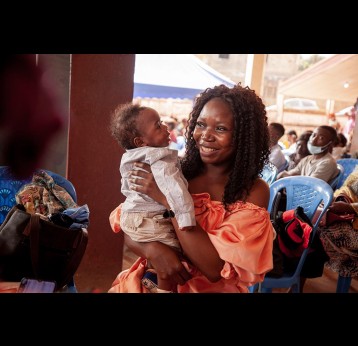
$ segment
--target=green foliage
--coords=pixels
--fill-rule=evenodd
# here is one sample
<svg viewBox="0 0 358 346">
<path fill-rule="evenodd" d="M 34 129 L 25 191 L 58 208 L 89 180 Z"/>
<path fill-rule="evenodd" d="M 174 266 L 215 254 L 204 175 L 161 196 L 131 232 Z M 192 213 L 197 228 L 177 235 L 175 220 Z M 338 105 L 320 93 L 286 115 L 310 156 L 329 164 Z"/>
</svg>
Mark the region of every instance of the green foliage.
<svg viewBox="0 0 358 346">
<path fill-rule="evenodd" d="M 304 70 L 321 60 L 325 58 L 324 57 L 318 54 L 313 54 L 307 59 L 301 59 L 300 63 L 299 64 L 299 71 L 303 71 Z"/>
</svg>

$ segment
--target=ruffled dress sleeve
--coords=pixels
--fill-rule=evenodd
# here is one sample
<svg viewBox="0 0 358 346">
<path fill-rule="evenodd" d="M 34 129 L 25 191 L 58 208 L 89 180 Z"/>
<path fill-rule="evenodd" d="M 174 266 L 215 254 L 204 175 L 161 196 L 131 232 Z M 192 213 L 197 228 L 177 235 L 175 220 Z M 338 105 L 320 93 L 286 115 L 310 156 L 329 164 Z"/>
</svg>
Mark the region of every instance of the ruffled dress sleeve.
<svg viewBox="0 0 358 346">
<path fill-rule="evenodd" d="M 272 252 L 273 244 L 274 230 L 267 210 L 250 203 L 246 203 L 238 202 L 233 205 L 230 212 L 226 211 L 221 202 L 211 201 L 210 196 L 206 193 L 193 195 L 197 221 L 200 225 L 209 235 L 210 239 L 218 252 L 220 257 L 225 261 L 221 274 L 224 279 L 235 279 L 238 284 L 248 286 L 260 282 L 264 279 L 264 274 L 273 268 Z"/>
<path fill-rule="evenodd" d="M 123 204 L 121 204 L 115 208 L 110 214 L 109 219 L 110 225 L 114 233 L 119 233 L 121 230 L 120 226 L 120 222 L 121 206 Z"/>
</svg>

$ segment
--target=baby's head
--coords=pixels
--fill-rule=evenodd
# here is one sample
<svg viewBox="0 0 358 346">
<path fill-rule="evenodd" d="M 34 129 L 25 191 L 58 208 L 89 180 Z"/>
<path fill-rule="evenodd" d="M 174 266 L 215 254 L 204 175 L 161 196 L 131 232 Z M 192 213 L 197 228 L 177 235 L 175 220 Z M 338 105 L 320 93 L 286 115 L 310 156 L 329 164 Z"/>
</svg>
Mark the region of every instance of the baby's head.
<svg viewBox="0 0 358 346">
<path fill-rule="evenodd" d="M 139 104 L 127 103 L 117 107 L 113 113 L 110 126 L 110 131 L 114 138 L 118 141 L 119 145 L 125 149 L 132 149 L 145 146 L 158 147 L 165 147 L 169 145 L 170 140 L 167 126 L 163 124 L 157 111 L 151 108 L 140 106 Z"/>
</svg>

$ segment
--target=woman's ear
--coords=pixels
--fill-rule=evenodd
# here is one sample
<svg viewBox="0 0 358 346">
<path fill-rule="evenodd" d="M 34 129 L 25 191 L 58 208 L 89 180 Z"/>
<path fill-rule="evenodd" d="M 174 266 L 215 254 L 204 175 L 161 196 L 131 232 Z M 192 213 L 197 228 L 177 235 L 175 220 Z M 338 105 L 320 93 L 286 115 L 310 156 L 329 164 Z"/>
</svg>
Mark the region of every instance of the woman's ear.
<svg viewBox="0 0 358 346">
<path fill-rule="evenodd" d="M 142 137 L 135 137 L 133 140 L 135 147 L 142 147 L 146 145 L 143 141 Z"/>
</svg>

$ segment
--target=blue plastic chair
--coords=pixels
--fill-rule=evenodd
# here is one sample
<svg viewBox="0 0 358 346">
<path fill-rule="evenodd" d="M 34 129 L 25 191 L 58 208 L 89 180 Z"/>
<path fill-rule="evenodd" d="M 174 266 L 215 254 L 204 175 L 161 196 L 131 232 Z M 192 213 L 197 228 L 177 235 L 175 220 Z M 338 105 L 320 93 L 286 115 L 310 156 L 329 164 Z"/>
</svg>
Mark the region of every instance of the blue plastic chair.
<svg viewBox="0 0 358 346">
<path fill-rule="evenodd" d="M 286 210 L 292 210 L 299 206 L 303 207 L 306 214 L 313 224 L 311 239 L 315 237 L 320 220 L 333 200 L 333 191 L 330 185 L 321 179 L 307 176 L 292 176 L 276 180 L 270 187 L 270 198 L 268 211 L 271 211 L 277 193 L 284 189 L 286 190 Z M 310 248 L 310 244 L 303 252 L 300 258 L 297 266 L 294 272 L 285 272 L 283 276 L 278 278 L 266 277 L 263 282 L 259 284 L 259 292 L 268 293 L 272 292 L 272 288 L 288 288 L 292 287 L 292 293 L 300 293 L 300 274 Z"/>
<path fill-rule="evenodd" d="M 354 171 L 358 164 L 358 159 L 350 158 L 344 158 L 346 159 L 341 159 L 337 160 L 337 164 L 340 164 L 344 169 L 344 173 L 340 178 L 338 182 L 336 187 L 337 189 L 341 187 L 350 173 L 351 173 Z"/>
<path fill-rule="evenodd" d="M 274 165 L 270 163 L 266 165 L 265 165 L 261 173 L 262 177 L 262 179 L 266 181 L 268 185 L 271 185 L 276 179 L 278 172 L 277 167 Z"/>
<path fill-rule="evenodd" d="M 344 277 L 340 275 L 338 275 L 337 285 L 336 289 L 336 293 L 348 293 L 351 283 L 352 277 Z"/>
<path fill-rule="evenodd" d="M 337 167 L 339 170 L 339 172 L 337 176 L 330 182 L 330 185 L 332 188 L 334 192 L 337 188 L 338 184 L 341 179 L 343 179 L 344 171 L 345 173 L 344 168 L 341 164 L 337 163 Z"/>
<path fill-rule="evenodd" d="M 31 182 L 32 177 L 25 179 L 21 180 L 14 178 L 8 166 L 0 166 L 0 224 L 2 224 L 7 215 L 10 210 L 16 203 L 15 195 L 20 188 L 27 183 Z M 64 188 L 71 196 L 75 203 L 77 203 L 77 197 L 75 189 L 72 183 L 68 180 L 62 176 L 58 174 L 48 170 L 43 170 L 53 178 L 56 184 Z M 72 280 L 66 285 L 67 287 L 61 292 L 72 293 L 77 293 L 77 289 L 74 282 L 73 277 Z"/>
</svg>

